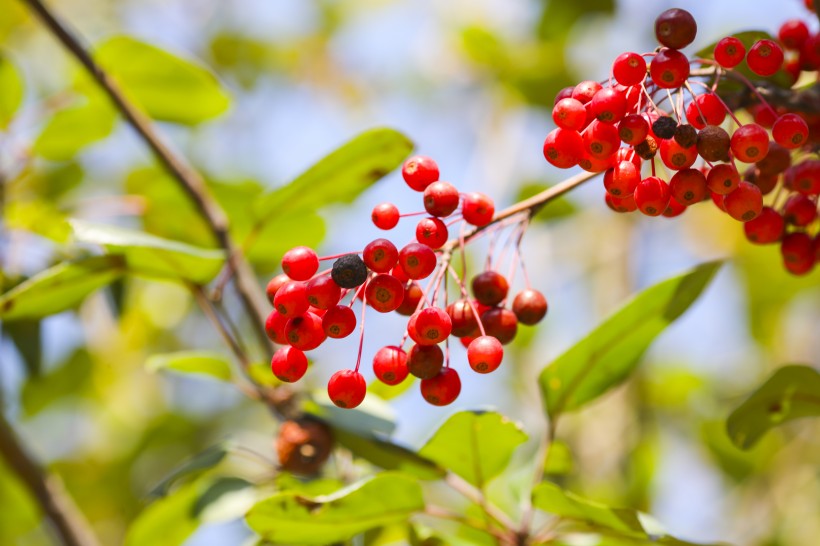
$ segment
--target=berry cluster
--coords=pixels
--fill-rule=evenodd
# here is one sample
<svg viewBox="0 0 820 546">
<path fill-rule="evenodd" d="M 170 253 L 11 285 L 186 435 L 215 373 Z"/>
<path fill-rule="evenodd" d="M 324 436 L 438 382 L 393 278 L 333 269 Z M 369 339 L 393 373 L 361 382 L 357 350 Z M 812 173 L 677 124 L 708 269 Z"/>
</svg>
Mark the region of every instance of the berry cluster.
<svg viewBox="0 0 820 546">
<path fill-rule="evenodd" d="M 557 128 L 547 135 L 542 151 L 548 163 L 560 168 L 580 167 L 591 172 L 604 172 L 605 201 L 612 210 L 624 213 L 640 210 L 644 215 L 673 217 L 682 214 L 688 206 L 707 200 L 744 225 L 747 238 L 754 243 L 780 243 L 785 269 L 795 274 L 807 274 L 820 259 L 818 200 L 820 193 L 820 162 L 817 151 L 820 140 L 820 116 L 771 106 L 738 67 L 743 61 L 751 72 L 764 79 L 782 70 L 796 82 L 801 72 L 820 69 L 820 34 L 811 32 L 802 20 L 787 21 L 780 29 L 778 40 L 759 39 L 748 49 L 738 37 L 725 37 L 714 46 L 713 59 L 690 59 L 679 50 L 693 42 L 697 31 L 696 20 L 684 9 L 669 9 L 655 20 L 655 33 L 661 47 L 651 53 L 626 52 L 615 58 L 610 78 L 605 82 L 585 81 L 557 93 L 552 114 Z M 742 123 L 722 98 L 720 82 L 732 80 L 747 87 L 756 101 L 748 109 L 748 123 Z M 766 204 L 764 195 L 773 194 Z"/>
<path fill-rule="evenodd" d="M 329 338 L 347 338 L 360 322 L 359 352 L 355 368 L 337 371 L 328 382 L 328 396 L 340 408 L 356 408 L 364 399 L 367 385 L 360 371 L 365 312 L 368 307 L 379 313 L 394 312 L 410 318 L 400 343 L 379 348 L 371 362 L 376 378 L 387 385 L 399 385 L 410 375 L 420 378 L 421 394 L 432 405 L 447 405 L 454 401 L 462 389 L 458 372 L 450 366 L 449 337 L 456 336 L 467 349 L 467 361 L 474 371 L 484 374 L 497 370 L 503 359 L 503 345 L 515 339 L 518 324 L 536 325 L 547 313 L 547 301 L 541 292 L 530 288 L 518 248 L 527 220 L 516 220 L 513 265 L 522 268 L 527 287 L 509 299 L 509 279 L 491 267 L 490 255 L 485 270 L 471 278 L 471 297 L 465 284 L 466 259 L 460 273 L 450 264 L 454 252 L 459 249 L 463 256 L 465 244 L 477 235 L 503 229 L 508 223 L 494 221 L 494 202 L 482 193 L 460 193 L 453 184 L 439 180 L 439 167 L 430 157 L 416 156 L 404 162 L 402 175 L 409 188 L 423 194 L 424 211 L 401 214 L 393 203 L 378 204 L 372 211 L 372 223 L 381 230 L 392 230 L 402 217 L 424 215 L 416 224 L 415 240 L 399 248 L 385 237 L 371 240 L 362 251 L 320 258 L 312 249 L 301 246 L 290 249 L 281 260 L 284 273 L 276 276 L 267 284 L 267 295 L 274 309 L 267 318 L 265 328 L 270 340 L 283 346 L 273 354 L 271 365 L 274 376 L 285 382 L 298 381 L 309 367 L 306 352 L 317 348 Z M 447 277 L 453 278 L 458 286 L 458 299 L 448 303 Z M 335 260 L 330 269 L 318 271 L 322 260 Z M 358 298 L 362 303 L 359 319 L 352 309 Z M 450 232 L 459 223 L 461 230 L 451 239 Z M 403 348 L 409 337 L 413 344 L 407 349 Z M 419 283 L 429 278 L 424 287 Z"/>
</svg>

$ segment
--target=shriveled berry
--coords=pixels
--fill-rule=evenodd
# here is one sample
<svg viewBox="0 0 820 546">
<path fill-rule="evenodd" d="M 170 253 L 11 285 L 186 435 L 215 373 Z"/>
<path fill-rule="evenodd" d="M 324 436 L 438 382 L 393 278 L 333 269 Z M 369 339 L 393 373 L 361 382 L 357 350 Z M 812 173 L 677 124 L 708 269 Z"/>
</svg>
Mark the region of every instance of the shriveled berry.
<svg viewBox="0 0 820 546">
<path fill-rule="evenodd" d="M 306 356 L 303 351 L 291 346 L 286 346 L 278 349 L 274 354 L 271 361 L 271 365 L 272 373 L 280 380 L 286 382 L 293 382 L 297 381 L 303 377 L 308 367 L 308 361 Z"/>
<path fill-rule="evenodd" d="M 644 141 L 634 147 L 635 152 L 643 159 L 647 160 L 651 160 L 656 154 L 658 149 L 657 141 L 649 134 Z"/>
<path fill-rule="evenodd" d="M 467 349 L 468 362 L 471 368 L 476 372 L 484 374 L 493 372 L 498 368 L 503 359 L 503 348 L 499 340 L 491 336 L 486 335 L 475 338 L 469 345 Z"/>
<path fill-rule="evenodd" d="M 443 368 L 437 376 L 427 379 L 421 381 L 420 389 L 423 397 L 427 402 L 433 405 L 440 406 L 448 405 L 454 401 L 460 393 L 461 389 L 461 383 L 457 371 L 451 368 Z"/>
<path fill-rule="evenodd" d="M 433 159 L 425 156 L 414 156 L 405 161 L 402 168 L 402 175 L 405 181 L 410 188 L 416 191 L 423 192 L 425 188 L 439 179 L 439 167 Z"/>
<path fill-rule="evenodd" d="M 670 116 L 661 116 L 652 123 L 651 127 L 654 134 L 661 139 L 667 140 L 673 138 L 677 129 L 678 125 L 677 121 Z"/>
<path fill-rule="evenodd" d="M 410 374 L 421 379 L 426 379 L 434 377 L 439 374 L 442 368 L 444 360 L 444 356 L 441 348 L 437 345 L 421 345 L 417 344 L 412 347 L 407 356 L 406 364 Z"/>
<path fill-rule="evenodd" d="M 675 142 L 684 148 L 689 148 L 696 145 L 697 142 L 698 132 L 694 127 L 688 124 L 681 124 L 676 128 L 674 136 Z"/>
<path fill-rule="evenodd" d="M 334 441 L 332 431 L 328 426 L 313 419 L 304 419 L 283 421 L 279 428 L 276 441 L 276 449 L 280 466 L 284 470 L 291 473 L 306 476 L 315 475 L 330 456 Z"/>
<path fill-rule="evenodd" d="M 472 279 L 471 286 L 473 294 L 478 301 L 485 305 L 492 306 L 496 305 L 505 299 L 508 293 L 509 285 L 505 277 L 496 271 L 488 270 L 477 275 Z"/>
<path fill-rule="evenodd" d="M 704 159 L 709 162 L 728 161 L 728 153 L 730 149 L 730 136 L 723 128 L 713 125 L 706 125 L 698 134 L 696 144 L 698 154 Z"/>
<path fill-rule="evenodd" d="M 357 287 L 364 283 L 367 278 L 368 272 L 365 262 L 356 254 L 352 253 L 343 256 L 337 259 L 332 266 L 331 275 L 332 279 L 342 288 L 352 289 Z"/>
<path fill-rule="evenodd" d="M 366 393 L 366 383 L 363 377 L 358 371 L 349 370 L 341 370 L 332 375 L 328 383 L 328 393 L 329 397 L 334 404 L 339 407 L 349 409 L 357 407 L 364 400 Z"/>
<path fill-rule="evenodd" d="M 513 312 L 520 323 L 527 325 L 534 325 L 541 321 L 547 313 L 548 307 L 546 299 L 540 291 L 531 288 L 520 291 L 514 298 L 512 308 Z"/>
<path fill-rule="evenodd" d="M 376 376 L 379 380 L 388 385 L 396 385 L 402 382 L 407 376 L 409 372 L 407 365 L 407 355 L 404 350 L 397 346 L 385 346 L 378 350 L 374 356 L 373 361 L 373 369 Z"/>
</svg>

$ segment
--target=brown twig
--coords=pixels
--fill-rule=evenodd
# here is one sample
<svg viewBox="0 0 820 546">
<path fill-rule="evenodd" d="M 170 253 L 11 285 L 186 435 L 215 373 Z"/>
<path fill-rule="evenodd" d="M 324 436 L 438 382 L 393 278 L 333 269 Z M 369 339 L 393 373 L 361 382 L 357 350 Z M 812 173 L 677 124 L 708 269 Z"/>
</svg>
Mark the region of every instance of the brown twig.
<svg viewBox="0 0 820 546">
<path fill-rule="evenodd" d="M 50 474 L 29 454 L 4 416 L 0 412 L 0 453 L 11 468 L 31 492 L 46 516 L 51 522 L 61 542 L 67 546 L 100 546 L 98 541 L 85 518 L 66 491 L 61 480 L 55 475 Z"/>
<path fill-rule="evenodd" d="M 236 276 L 236 288 L 243 305 L 252 321 L 254 330 L 263 346 L 270 346 L 264 331 L 264 312 L 258 302 L 262 299 L 256 296 L 259 291 L 254 273 L 229 234 L 228 220 L 224 212 L 210 193 L 201 175 L 180 156 L 176 154 L 165 144 L 148 117 L 126 98 L 116 81 L 97 64 L 88 51 L 64 24 L 39 0 L 23 0 L 36 13 L 51 32 L 86 69 L 102 88 L 123 116 L 150 148 L 157 159 L 179 184 L 203 216 L 220 247 L 225 251 L 227 263 Z"/>
</svg>

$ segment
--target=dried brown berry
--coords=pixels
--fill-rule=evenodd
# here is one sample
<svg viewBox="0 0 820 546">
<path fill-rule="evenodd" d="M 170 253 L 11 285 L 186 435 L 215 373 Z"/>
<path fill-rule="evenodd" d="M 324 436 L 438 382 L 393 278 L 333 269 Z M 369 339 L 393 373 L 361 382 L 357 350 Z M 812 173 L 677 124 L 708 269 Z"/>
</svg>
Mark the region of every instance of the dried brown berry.
<svg viewBox="0 0 820 546">
<path fill-rule="evenodd" d="M 280 463 L 282 469 L 295 474 L 306 475 L 316 474 L 330 455 L 334 441 L 331 429 L 323 423 L 310 419 L 284 421 L 280 426 L 275 444 Z"/>
<path fill-rule="evenodd" d="M 652 132 L 659 138 L 666 140 L 673 138 L 678 126 L 677 122 L 671 116 L 661 116 L 652 123 Z"/>
<path fill-rule="evenodd" d="M 689 148 L 697 144 L 698 131 L 692 126 L 688 124 L 682 124 L 675 129 L 674 139 L 682 148 Z"/>
<path fill-rule="evenodd" d="M 699 155 L 707 161 L 711 162 L 722 161 L 728 161 L 728 154 L 730 147 L 731 138 L 727 132 L 720 127 L 712 125 L 708 125 L 698 133 L 697 142 L 696 144 Z"/>
<path fill-rule="evenodd" d="M 368 272 L 366 265 L 360 257 L 356 254 L 348 254 L 341 257 L 335 261 L 332 267 L 331 274 L 332 279 L 342 288 L 352 289 L 357 287 L 364 283 L 367 278 Z"/>
<path fill-rule="evenodd" d="M 643 159 L 648 160 L 652 159 L 656 155 L 658 148 L 657 143 L 653 137 L 647 136 L 644 142 L 641 143 L 634 147 L 635 152 Z"/>
</svg>

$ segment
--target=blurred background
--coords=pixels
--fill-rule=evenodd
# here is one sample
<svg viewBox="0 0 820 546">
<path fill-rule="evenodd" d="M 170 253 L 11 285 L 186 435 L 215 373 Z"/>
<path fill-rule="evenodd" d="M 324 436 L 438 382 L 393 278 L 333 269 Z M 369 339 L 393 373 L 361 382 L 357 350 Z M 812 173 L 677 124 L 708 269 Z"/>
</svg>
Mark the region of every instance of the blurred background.
<svg viewBox="0 0 820 546">
<path fill-rule="evenodd" d="M 775 32 L 786 19 L 801 17 L 816 31 L 818 22 L 799 0 L 646 2 L 638 0 L 414 0 L 141 0 L 62 0 L 49 3 L 91 44 L 124 33 L 210 67 L 232 97 L 224 115 L 195 126 L 161 123 L 161 131 L 207 178 L 238 200 L 285 183 L 365 128 L 388 126 L 405 133 L 461 191 L 482 191 L 494 197 L 498 209 L 568 176 L 545 163 L 540 146 L 552 126 L 550 109 L 557 90 L 585 79 L 604 79 L 617 53 L 655 49 L 652 21 L 664 9 L 683 6 L 698 19 L 698 35 L 688 54 L 742 29 Z M 729 262 L 695 306 L 655 342 L 634 379 L 562 424 L 562 461 L 549 470 L 569 488 L 596 500 L 652 512 L 674 535 L 693 540 L 768 545 L 814 546 L 820 533 L 820 439 L 817 422 L 799 422 L 776 431 L 748 453 L 734 449 L 723 431 L 725 416 L 764 378 L 784 363 L 820 364 L 820 272 L 798 279 L 783 272 L 778 249 L 747 244 L 741 226 L 705 203 L 674 219 L 616 215 L 604 206 L 602 185 L 597 178 L 541 213 L 527 233 L 522 248 L 532 284 L 547 296 L 551 311 L 539 327 L 522 327 L 502 369 L 491 375 L 464 374 L 461 398 L 445 409 L 426 405 L 415 387 L 389 403 L 398 425 L 395 440 L 417 448 L 453 410 L 493 407 L 521 423 L 535 438 L 544 427 L 535 379 L 542 368 L 638 290 L 704 260 L 727 258 Z M 6 323 L 0 343 L 0 402 L 32 451 L 59 474 L 105 544 L 120 543 L 129 522 L 146 506 L 151 488 L 188 456 L 229 437 L 274 461 L 272 442 L 277 424 L 265 410 L 226 385 L 203 378 L 148 373 L 144 363 L 153 354 L 186 349 L 212 349 L 226 353 L 186 290 L 175 284 L 130 278 L 92 296 L 80 308 L 33 323 Z M 22 114 L 0 137 L 0 172 L 6 182 L 0 250 L 3 279 L 9 286 L 68 256 L 65 247 L 44 236 L 52 213 L 122 225 L 204 246 L 214 246 L 200 226 L 167 222 L 175 213 L 156 189 L 162 176 L 131 129 L 119 121 L 106 137 L 59 157 L 43 157 L 34 147 L 47 117 L 71 104 L 79 68 L 17 0 L 0 0 L 0 48 L 23 72 L 28 87 Z M 404 211 L 422 210 L 421 201 L 394 171 L 350 205 L 327 208 L 283 228 L 253 259 L 262 284 L 275 273 L 280 252 L 297 243 L 318 246 L 322 255 L 358 250 L 380 233 L 368 220 L 373 205 L 390 199 Z M 5 467 L 0 467 L 0 544 L 51 544 L 34 506 Z M 355 365 L 357 335 L 318 349 L 303 387 L 321 389 L 332 372 Z M 185 545 L 240 544 L 248 534 L 241 522 L 204 524 Z M 386 339 L 400 341 L 403 322 L 396 316 L 368 322 L 364 363 Z M 412 238 L 413 221 L 390 235 L 397 242 Z M 267 473 L 259 458 L 246 462 L 242 472 Z M 454 366 L 467 365 L 463 349 L 453 348 Z M 481 265 L 486 249 L 478 242 L 470 256 Z M 522 461 L 534 453 L 529 445 L 519 453 Z"/>
</svg>

